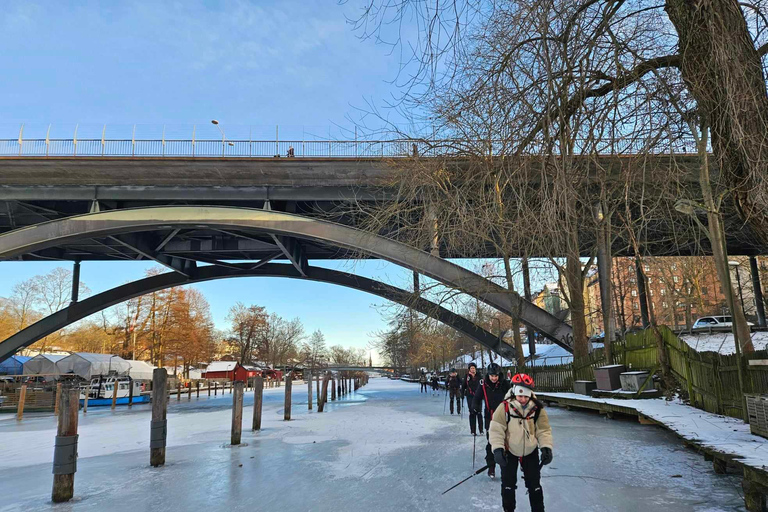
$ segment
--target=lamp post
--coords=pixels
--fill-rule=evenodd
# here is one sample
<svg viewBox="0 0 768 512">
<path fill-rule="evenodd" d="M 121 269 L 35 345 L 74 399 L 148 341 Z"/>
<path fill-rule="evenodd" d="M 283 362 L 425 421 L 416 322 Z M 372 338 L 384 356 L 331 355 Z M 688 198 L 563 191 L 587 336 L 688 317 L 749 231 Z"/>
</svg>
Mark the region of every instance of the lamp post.
<svg viewBox="0 0 768 512">
<path fill-rule="evenodd" d="M 226 138 L 225 133 L 221 126 L 220 127 L 219 121 L 214 119 L 215 120 L 211 120 L 211 123 L 217 127 L 222 135 L 222 157 L 225 156 L 225 147 L 228 143 L 229 146 L 234 146 L 234 142 L 226 142 Z"/>
</svg>

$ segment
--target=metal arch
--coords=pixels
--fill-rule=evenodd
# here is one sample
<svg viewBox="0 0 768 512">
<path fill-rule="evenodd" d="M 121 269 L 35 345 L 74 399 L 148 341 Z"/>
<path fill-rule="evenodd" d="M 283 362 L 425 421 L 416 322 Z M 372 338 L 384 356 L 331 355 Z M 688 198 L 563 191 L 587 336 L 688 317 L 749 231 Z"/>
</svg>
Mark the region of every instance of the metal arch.
<svg viewBox="0 0 768 512">
<path fill-rule="evenodd" d="M 71 324 L 97 312 L 119 303 L 141 295 L 172 287 L 212 280 L 240 277 L 282 277 L 309 280 L 343 286 L 373 294 L 411 307 L 453 328 L 506 358 L 514 358 L 514 348 L 500 342 L 497 337 L 463 317 L 423 298 L 415 298 L 408 291 L 358 275 L 317 267 L 306 267 L 306 276 L 302 276 L 293 265 L 269 263 L 255 269 L 248 264 L 240 264 L 227 267 L 207 266 L 194 269 L 189 277 L 174 271 L 155 275 L 119 286 L 75 303 L 31 325 L 0 343 L 0 362 L 9 357 L 19 350 Z"/>
<path fill-rule="evenodd" d="M 244 229 L 303 238 L 333 246 L 344 247 L 386 260 L 423 274 L 444 284 L 472 295 L 505 314 L 515 317 L 566 349 L 572 350 L 572 328 L 549 313 L 485 278 L 448 261 L 401 243 L 370 233 L 339 224 L 276 211 L 226 207 L 165 206 L 161 207 L 115 210 L 70 217 L 23 228 L 0 235 L 0 259 L 7 259 L 79 239 L 158 229 L 181 228 Z"/>
</svg>

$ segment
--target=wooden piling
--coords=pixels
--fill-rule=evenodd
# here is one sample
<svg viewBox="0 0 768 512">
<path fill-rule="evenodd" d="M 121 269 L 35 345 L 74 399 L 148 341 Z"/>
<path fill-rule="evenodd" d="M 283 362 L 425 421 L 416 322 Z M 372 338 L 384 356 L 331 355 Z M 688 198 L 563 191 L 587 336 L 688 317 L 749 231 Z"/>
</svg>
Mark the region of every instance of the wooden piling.
<svg viewBox="0 0 768 512">
<path fill-rule="evenodd" d="M 312 410 L 312 386 L 313 376 L 311 372 L 309 372 L 308 375 L 307 379 L 308 389 L 308 410 Z"/>
<path fill-rule="evenodd" d="M 214 381 L 214 396 L 217 396 L 218 386 L 218 385 L 217 381 Z"/>
<path fill-rule="evenodd" d="M 291 408 L 292 376 L 292 372 L 289 372 L 286 379 L 285 386 L 284 412 L 284 420 L 288 422 L 291 418 Z"/>
<path fill-rule="evenodd" d="M 244 383 L 240 381 L 232 383 L 230 390 L 233 395 L 232 426 L 231 431 L 231 445 L 239 445 L 241 441 L 243 404 Z M 232 393 L 232 389 L 234 389 L 234 393 Z"/>
<path fill-rule="evenodd" d="M 211 395 L 211 384 L 209 380 L 206 380 L 207 390 L 207 394 L 209 398 Z"/>
<path fill-rule="evenodd" d="M 157 467 L 165 464 L 165 458 L 167 431 L 167 406 L 168 402 L 167 385 L 167 370 L 163 368 L 157 368 L 153 370 L 152 401 L 152 411 L 150 445 L 150 466 Z"/>
<path fill-rule="evenodd" d="M 111 410 L 115 410 L 116 406 L 118 387 L 119 389 L 119 384 L 117 378 L 116 376 L 113 382 L 113 392 L 111 406 Z"/>
<path fill-rule="evenodd" d="M 233 392 L 233 383 L 231 382 L 228 383 L 229 384 L 230 396 Z M 227 383 L 225 383 L 225 387 L 226 385 Z"/>
<path fill-rule="evenodd" d="M 62 388 L 62 382 L 58 382 L 56 386 L 56 390 L 54 408 L 54 412 L 55 416 L 58 416 L 59 412 L 59 404 L 61 396 Z"/>
<path fill-rule="evenodd" d="M 319 405 L 320 401 L 320 378 L 321 372 L 317 372 L 319 373 L 315 376 L 316 382 L 316 393 L 318 405 Z"/>
<path fill-rule="evenodd" d="M 179 380 L 177 383 L 177 401 L 180 401 L 181 389 L 181 383 Z"/>
<path fill-rule="evenodd" d="M 200 382 L 198 381 L 196 381 L 196 398 L 199 398 L 200 394 Z"/>
<path fill-rule="evenodd" d="M 336 380 L 333 376 L 330 382 L 331 386 L 331 401 L 335 401 L 336 399 L 337 392 L 336 391 Z"/>
<path fill-rule="evenodd" d="M 253 432 L 261 429 L 262 406 L 263 388 L 264 384 L 263 377 L 260 376 L 256 378 L 254 386 L 254 409 L 252 427 Z"/>
<path fill-rule="evenodd" d="M 77 455 L 77 439 L 79 399 L 79 389 L 68 389 L 62 393 L 58 419 L 57 435 L 55 444 L 53 473 L 52 502 L 57 503 L 69 501 L 73 497 Z"/>
<path fill-rule="evenodd" d="M 89 399 L 89 395 L 91 390 L 91 385 L 90 380 L 85 390 L 84 404 L 83 409 L 83 413 L 87 413 Z"/>
<path fill-rule="evenodd" d="M 329 376 L 327 372 L 323 379 L 322 390 L 320 395 L 318 398 L 318 412 L 323 412 L 325 404 L 327 401 L 327 396 Z"/>
<path fill-rule="evenodd" d="M 192 391 L 192 387 L 190 382 L 189 384 L 188 391 L 188 400 L 191 400 Z"/>
</svg>

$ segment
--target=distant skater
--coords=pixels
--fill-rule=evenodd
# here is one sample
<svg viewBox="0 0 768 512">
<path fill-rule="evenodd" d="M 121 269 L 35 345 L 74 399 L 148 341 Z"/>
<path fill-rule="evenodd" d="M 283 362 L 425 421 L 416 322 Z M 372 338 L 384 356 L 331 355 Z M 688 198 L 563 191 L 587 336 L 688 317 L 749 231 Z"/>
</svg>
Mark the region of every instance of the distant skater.
<svg viewBox="0 0 768 512">
<path fill-rule="evenodd" d="M 461 380 L 458 376 L 455 368 L 451 368 L 449 374 L 446 384 L 449 395 L 450 407 L 450 413 L 454 415 L 454 400 L 456 403 L 456 413 L 461 415 L 461 405 L 462 401 L 461 392 Z"/>
<path fill-rule="evenodd" d="M 424 372 L 421 372 L 419 379 L 420 387 L 420 393 L 422 392 L 427 393 L 427 378 Z"/>
</svg>

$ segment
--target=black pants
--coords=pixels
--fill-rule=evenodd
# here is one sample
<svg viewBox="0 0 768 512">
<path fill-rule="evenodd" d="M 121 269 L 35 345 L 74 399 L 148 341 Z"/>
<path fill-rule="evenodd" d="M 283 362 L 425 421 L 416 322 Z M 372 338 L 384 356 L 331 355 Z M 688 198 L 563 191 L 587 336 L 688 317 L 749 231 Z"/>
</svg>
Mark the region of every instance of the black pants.
<svg viewBox="0 0 768 512">
<path fill-rule="evenodd" d="M 427 392 L 427 383 L 425 382 L 420 382 L 421 388 L 420 387 L 420 392 Z"/>
<path fill-rule="evenodd" d="M 454 401 L 455 399 L 457 410 L 456 408 L 456 412 L 460 414 L 461 412 L 461 404 L 462 400 L 461 393 L 460 389 L 454 388 L 449 388 L 450 394 L 450 411 L 452 415 L 454 411 Z"/>
<path fill-rule="evenodd" d="M 471 395 L 467 397 L 467 407 L 469 418 L 470 431 L 474 435 L 478 430 L 481 435 L 483 433 L 482 418 L 482 414 L 481 410 L 475 410 L 472 405 L 473 398 L 475 397 Z"/>
<path fill-rule="evenodd" d="M 540 483 L 539 452 L 538 448 L 530 454 L 522 458 L 522 472 L 529 498 L 530 506 L 532 512 L 544 512 L 544 505 L 543 492 Z M 517 481 L 517 471 L 519 463 L 519 458 L 507 452 L 507 466 L 501 469 L 502 497 L 503 510 L 507 512 L 515 511 L 516 501 L 515 493 Z"/>
<path fill-rule="evenodd" d="M 495 471 L 495 467 L 496 465 L 495 460 L 489 440 L 489 433 L 486 429 L 486 435 L 487 443 L 485 448 L 486 452 L 485 461 L 489 468 L 489 470 L 492 469 Z"/>
</svg>

